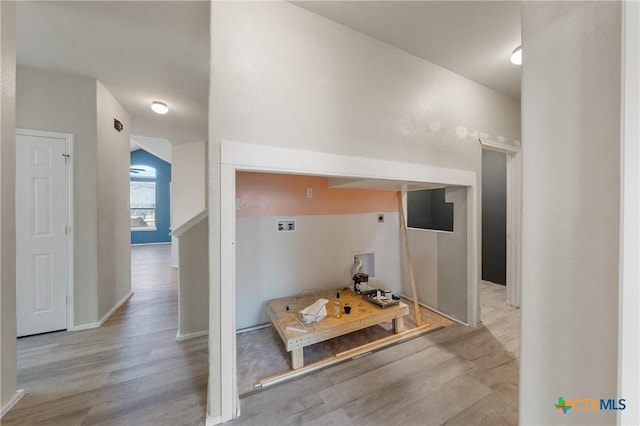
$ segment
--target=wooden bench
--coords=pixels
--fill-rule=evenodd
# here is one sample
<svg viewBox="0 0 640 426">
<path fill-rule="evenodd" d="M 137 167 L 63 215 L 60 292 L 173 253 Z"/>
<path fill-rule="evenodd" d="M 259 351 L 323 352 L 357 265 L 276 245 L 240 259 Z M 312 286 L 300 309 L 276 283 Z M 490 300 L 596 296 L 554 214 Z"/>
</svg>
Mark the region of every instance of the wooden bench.
<svg viewBox="0 0 640 426">
<path fill-rule="evenodd" d="M 267 303 L 267 310 L 272 325 L 277 331 L 285 344 L 287 352 L 291 352 L 292 369 L 301 368 L 304 364 L 303 348 L 307 346 L 362 329 L 384 322 L 393 321 L 395 334 L 404 330 L 404 316 L 410 312 L 407 305 L 401 302 L 397 305 L 382 308 L 367 301 L 350 290 L 331 290 L 272 300 Z M 299 311 L 317 300 L 319 298 L 328 299 L 327 308 L 328 315 L 318 323 L 304 324 L 299 315 Z M 340 318 L 334 316 L 333 302 L 337 292 L 341 293 L 340 298 L 344 305 L 352 306 L 350 314 L 345 314 L 344 309 Z"/>
</svg>

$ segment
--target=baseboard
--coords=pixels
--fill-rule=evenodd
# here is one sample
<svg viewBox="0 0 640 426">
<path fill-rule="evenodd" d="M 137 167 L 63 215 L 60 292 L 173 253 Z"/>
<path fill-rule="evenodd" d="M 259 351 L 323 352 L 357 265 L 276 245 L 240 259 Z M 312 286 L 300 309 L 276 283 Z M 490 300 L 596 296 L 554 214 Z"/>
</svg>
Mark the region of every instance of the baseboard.
<svg viewBox="0 0 640 426">
<path fill-rule="evenodd" d="M 169 245 L 173 244 L 169 241 L 170 242 L 164 242 L 146 243 L 141 243 L 131 244 L 132 247 L 140 246 L 144 246 L 163 245 Z"/>
<path fill-rule="evenodd" d="M 14 396 L 9 403 L 4 406 L 0 411 L 0 419 L 12 408 L 24 397 L 25 393 L 24 389 L 20 389 L 18 390 L 17 390 Z"/>
<path fill-rule="evenodd" d="M 75 326 L 68 330 L 70 331 L 79 331 L 96 328 L 102 326 L 117 309 L 119 308 L 133 295 L 133 291 L 131 291 L 121 299 L 110 311 L 105 314 L 99 322 L 87 323 Z"/>
<path fill-rule="evenodd" d="M 204 336 L 209 334 L 209 330 L 204 330 L 202 331 L 193 333 L 183 334 L 178 333 L 176 337 L 176 341 L 182 341 L 199 337 Z"/>
<path fill-rule="evenodd" d="M 218 425 L 222 423 L 222 417 L 220 416 L 213 417 L 207 415 L 206 419 L 205 426 L 211 426 Z"/>
<path fill-rule="evenodd" d="M 119 302 L 115 304 L 113 308 L 103 316 L 99 322 L 98 326 L 102 326 L 116 310 L 120 308 L 133 294 L 133 291 L 131 291 L 123 297 Z"/>
<path fill-rule="evenodd" d="M 92 323 L 87 323 L 76 326 L 74 326 L 68 331 L 79 331 L 96 328 L 100 326 L 100 322 L 94 322 Z"/>
<path fill-rule="evenodd" d="M 241 329 L 236 330 L 236 334 L 240 334 L 244 333 L 258 330 L 270 327 L 271 325 L 271 323 L 265 323 L 267 324 L 256 325 L 258 326 L 249 327 Z"/>
</svg>

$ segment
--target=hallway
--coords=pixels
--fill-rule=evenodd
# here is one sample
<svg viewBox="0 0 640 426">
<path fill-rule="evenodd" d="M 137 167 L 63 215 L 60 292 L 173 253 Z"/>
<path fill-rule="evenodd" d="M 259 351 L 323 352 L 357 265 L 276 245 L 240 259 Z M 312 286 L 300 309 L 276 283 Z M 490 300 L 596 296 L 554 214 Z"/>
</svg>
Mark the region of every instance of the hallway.
<svg viewBox="0 0 640 426">
<path fill-rule="evenodd" d="M 133 296 L 99 328 L 75 332 L 59 332 L 18 339 L 18 386 L 28 393 L 2 420 L 2 426 L 43 424 L 52 425 L 84 425 L 105 424 L 133 425 L 152 424 L 156 425 L 203 424 L 206 410 L 206 392 L 208 369 L 206 336 L 178 343 L 175 339 L 177 330 L 178 291 L 176 270 L 170 267 L 170 245 L 132 246 L 132 278 Z"/>
</svg>

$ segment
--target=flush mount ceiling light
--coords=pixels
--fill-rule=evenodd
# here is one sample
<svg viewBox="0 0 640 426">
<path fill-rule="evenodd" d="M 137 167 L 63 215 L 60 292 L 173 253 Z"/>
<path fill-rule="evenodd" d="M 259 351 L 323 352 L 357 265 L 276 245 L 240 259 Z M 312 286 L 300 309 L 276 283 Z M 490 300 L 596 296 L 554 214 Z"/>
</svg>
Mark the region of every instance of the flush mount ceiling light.
<svg viewBox="0 0 640 426">
<path fill-rule="evenodd" d="M 510 60 L 513 64 L 520 65 L 522 64 L 522 50 L 521 46 L 518 46 L 512 53 Z"/>
<path fill-rule="evenodd" d="M 158 114 L 166 114 L 169 110 L 168 106 L 165 103 L 157 101 L 153 101 L 151 105 L 151 109 Z"/>
</svg>

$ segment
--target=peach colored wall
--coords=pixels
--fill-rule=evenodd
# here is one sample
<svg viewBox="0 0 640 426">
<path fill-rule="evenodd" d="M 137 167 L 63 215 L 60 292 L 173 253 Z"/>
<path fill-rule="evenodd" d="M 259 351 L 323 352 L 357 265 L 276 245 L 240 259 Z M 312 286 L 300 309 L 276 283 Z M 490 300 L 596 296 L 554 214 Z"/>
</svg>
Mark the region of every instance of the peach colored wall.
<svg viewBox="0 0 640 426">
<path fill-rule="evenodd" d="M 240 208 L 237 212 L 237 217 L 287 216 L 314 215 L 329 215 L 394 212 L 398 212 L 396 191 L 357 190 L 353 189 L 328 189 L 327 178 L 322 177 L 276 174 L 245 172 L 238 172 L 236 176 L 236 196 L 240 201 Z M 312 188 L 313 192 L 312 198 L 306 198 L 307 188 Z"/>
</svg>

